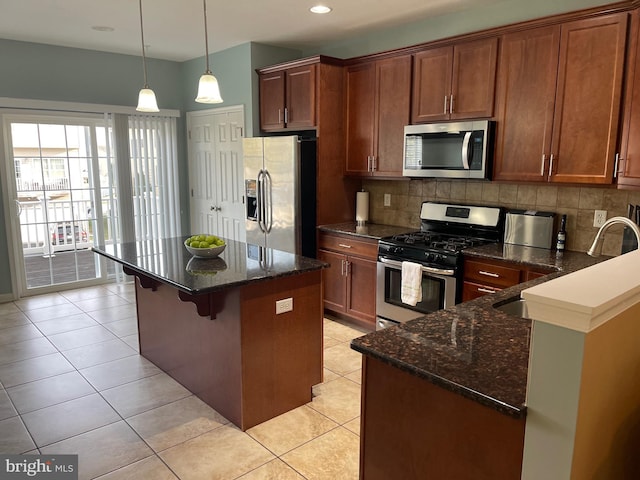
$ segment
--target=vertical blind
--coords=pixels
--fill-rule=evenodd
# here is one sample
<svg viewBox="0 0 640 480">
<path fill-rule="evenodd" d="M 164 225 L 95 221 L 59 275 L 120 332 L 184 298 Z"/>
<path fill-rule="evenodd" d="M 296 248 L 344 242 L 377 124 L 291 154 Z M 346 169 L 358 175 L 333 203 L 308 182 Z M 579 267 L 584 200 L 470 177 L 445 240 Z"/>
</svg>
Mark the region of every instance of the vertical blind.
<svg viewBox="0 0 640 480">
<path fill-rule="evenodd" d="M 176 118 L 170 117 L 131 115 L 129 119 L 129 149 L 131 165 L 132 192 L 136 240 L 151 240 L 181 235 L 177 149 L 176 140 Z"/>
</svg>

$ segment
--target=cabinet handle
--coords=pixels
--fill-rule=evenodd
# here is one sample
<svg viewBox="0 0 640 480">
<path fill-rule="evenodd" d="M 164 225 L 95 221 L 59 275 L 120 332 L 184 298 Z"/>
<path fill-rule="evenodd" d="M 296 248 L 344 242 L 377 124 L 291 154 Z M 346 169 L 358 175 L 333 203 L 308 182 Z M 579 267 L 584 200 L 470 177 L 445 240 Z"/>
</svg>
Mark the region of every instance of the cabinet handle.
<svg viewBox="0 0 640 480">
<path fill-rule="evenodd" d="M 618 174 L 619 161 L 620 159 L 619 153 L 616 153 L 615 158 L 614 168 L 613 177 L 614 179 L 617 178 Z"/>
<path fill-rule="evenodd" d="M 452 93 L 450 97 L 449 108 L 449 114 L 453 114 L 454 101 L 454 97 Z"/>
<path fill-rule="evenodd" d="M 548 172 L 549 179 L 552 175 L 553 167 L 554 156 L 555 155 L 551 154 L 550 159 L 549 170 L 549 174 Z"/>
<path fill-rule="evenodd" d="M 341 260 L 341 276 L 344 276 L 345 274 L 345 261 L 343 260 Z"/>
<path fill-rule="evenodd" d="M 337 245 L 339 246 L 339 247 L 351 249 L 352 247 L 351 245 L 343 244 L 341 243 Z"/>
<path fill-rule="evenodd" d="M 278 109 L 278 124 L 281 124 L 282 122 L 282 113 L 281 109 Z"/>
<path fill-rule="evenodd" d="M 345 276 L 348 276 L 350 273 L 351 262 L 347 261 L 345 261 Z"/>
<path fill-rule="evenodd" d="M 500 275 L 496 273 L 480 270 L 479 273 L 479 274 L 491 277 L 496 278 L 500 277 Z"/>
<path fill-rule="evenodd" d="M 479 292 L 491 294 L 495 294 L 497 292 L 494 290 L 487 289 L 479 287 L 477 289 L 478 293 Z"/>
<path fill-rule="evenodd" d="M 448 96 L 445 95 L 444 100 L 444 110 L 443 112 L 446 116 L 448 108 Z"/>
<path fill-rule="evenodd" d="M 372 162 L 372 170 L 370 171 L 375 172 L 377 169 L 377 160 L 375 155 L 373 155 L 371 156 Z"/>
<path fill-rule="evenodd" d="M 541 171 L 541 177 L 544 177 L 544 171 L 546 158 L 546 154 L 542 154 Z"/>
<path fill-rule="evenodd" d="M 287 124 L 288 124 L 288 108 L 285 107 L 284 110 L 284 123 Z"/>
</svg>

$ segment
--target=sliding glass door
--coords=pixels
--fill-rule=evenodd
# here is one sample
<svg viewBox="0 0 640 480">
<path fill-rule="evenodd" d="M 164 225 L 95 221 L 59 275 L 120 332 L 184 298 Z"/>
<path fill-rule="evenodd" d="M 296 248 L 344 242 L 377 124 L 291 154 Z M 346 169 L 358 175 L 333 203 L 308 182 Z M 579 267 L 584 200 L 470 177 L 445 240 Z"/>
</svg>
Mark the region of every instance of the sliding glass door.
<svg viewBox="0 0 640 480">
<path fill-rule="evenodd" d="M 119 242 L 158 240 L 181 235 L 177 148 L 176 118 L 170 117 L 117 114 L 93 115 L 81 118 L 61 114 L 3 115 L 3 136 L 6 143 L 8 198 L 15 207 L 15 214 L 10 216 L 14 258 L 19 296 L 49 290 L 76 287 L 83 283 L 97 283 L 114 276 L 119 279 L 124 277 L 119 269 L 91 251 L 91 246 L 98 244 L 108 247 Z"/>
<path fill-rule="evenodd" d="M 10 151 L 13 157 L 14 201 L 19 225 L 20 259 L 16 263 L 21 265 L 22 289 L 30 289 L 106 278 L 107 273 L 90 249 L 93 244 L 118 239 L 117 192 L 113 181 L 115 165 L 112 153 L 111 131 L 105 119 L 93 120 L 34 118 L 17 118 L 10 120 Z"/>
</svg>

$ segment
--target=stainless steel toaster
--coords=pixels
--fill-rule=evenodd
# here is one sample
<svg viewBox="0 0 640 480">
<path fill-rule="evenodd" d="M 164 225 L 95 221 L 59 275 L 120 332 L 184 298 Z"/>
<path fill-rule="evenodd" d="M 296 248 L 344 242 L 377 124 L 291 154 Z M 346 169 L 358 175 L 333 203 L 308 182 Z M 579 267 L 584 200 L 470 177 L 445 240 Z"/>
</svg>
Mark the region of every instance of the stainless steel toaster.
<svg viewBox="0 0 640 480">
<path fill-rule="evenodd" d="M 553 241 L 553 237 L 555 218 L 555 212 L 548 212 L 528 210 L 511 210 L 506 213 L 505 226 L 504 243 L 535 247 L 540 248 L 551 249 Z"/>
</svg>

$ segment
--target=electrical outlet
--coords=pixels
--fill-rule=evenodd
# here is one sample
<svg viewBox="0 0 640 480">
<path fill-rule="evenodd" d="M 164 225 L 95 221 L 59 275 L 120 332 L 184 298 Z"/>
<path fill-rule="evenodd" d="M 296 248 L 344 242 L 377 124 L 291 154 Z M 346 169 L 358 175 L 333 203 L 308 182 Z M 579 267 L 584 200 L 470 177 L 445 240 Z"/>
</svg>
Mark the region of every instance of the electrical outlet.
<svg viewBox="0 0 640 480">
<path fill-rule="evenodd" d="M 600 227 L 606 222 L 607 218 L 607 211 L 603 210 L 596 210 L 595 209 L 593 226 L 596 227 Z"/>
<path fill-rule="evenodd" d="M 293 309 L 293 298 L 290 297 L 288 298 L 276 301 L 276 314 L 280 314 L 292 311 Z"/>
<path fill-rule="evenodd" d="M 387 207 L 390 206 L 391 206 L 391 194 L 386 193 L 384 196 L 383 206 Z"/>
</svg>

